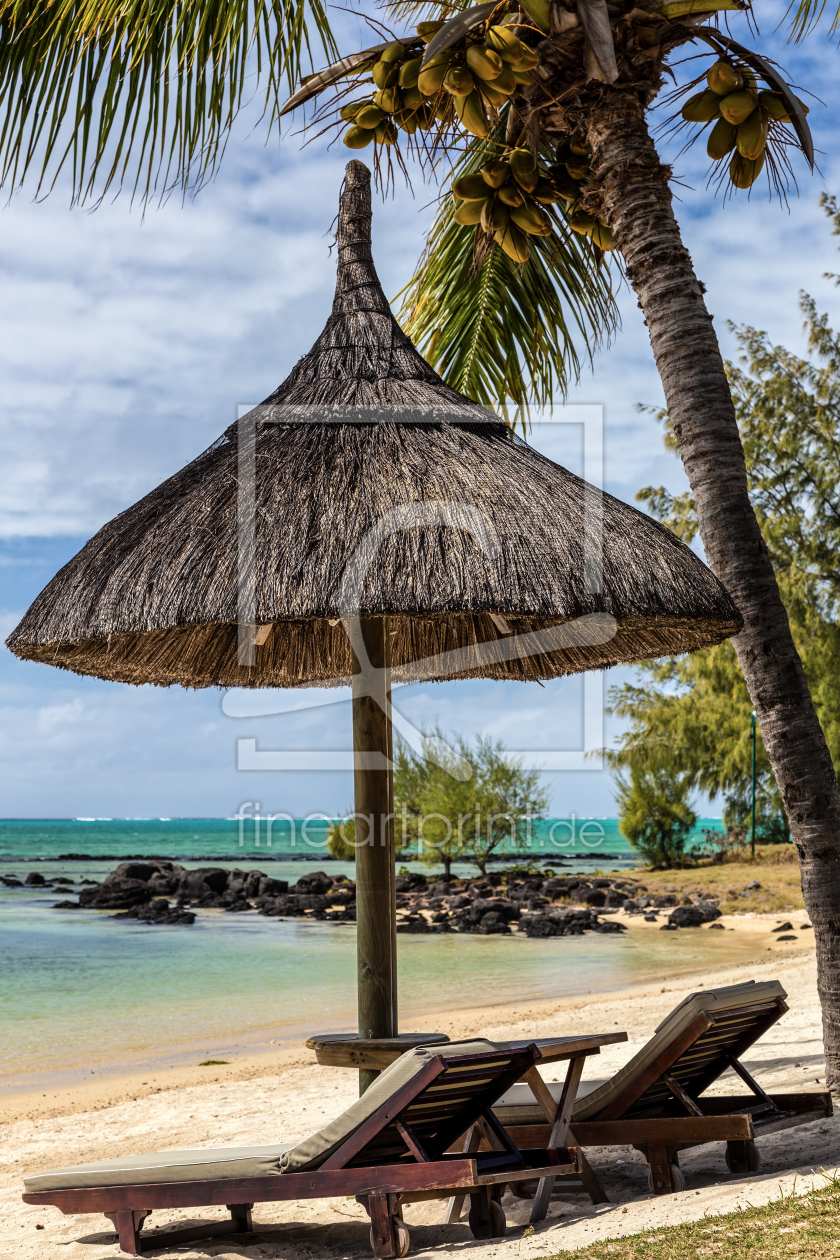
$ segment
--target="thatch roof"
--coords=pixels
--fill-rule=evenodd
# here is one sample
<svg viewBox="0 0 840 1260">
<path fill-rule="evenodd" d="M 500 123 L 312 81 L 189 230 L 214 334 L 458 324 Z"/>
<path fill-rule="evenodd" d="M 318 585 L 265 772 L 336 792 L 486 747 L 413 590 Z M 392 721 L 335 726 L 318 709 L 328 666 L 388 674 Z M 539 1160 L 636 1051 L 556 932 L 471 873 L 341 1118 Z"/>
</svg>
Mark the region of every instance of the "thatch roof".
<svg viewBox="0 0 840 1260">
<path fill-rule="evenodd" d="M 445 385 L 398 327 L 379 284 L 370 253 L 370 176 L 355 160 L 348 165 L 339 221 L 338 281 L 332 315 L 317 342 L 277 391 L 196 459 L 104 527 L 44 589 L 7 642 L 17 656 L 108 679 L 136 683 L 284 687 L 347 682 L 352 662 L 341 615 L 389 615 L 394 679 L 476 677 L 539 679 L 691 650 L 721 641 L 741 628 L 739 615 L 721 584 L 692 551 L 654 520 L 605 493 L 600 527 L 592 514 L 592 487 L 513 437 L 499 419 Z M 237 663 L 238 622 L 258 625 L 252 667 Z M 250 469 L 255 473 L 253 517 L 245 493 Z M 591 565 L 603 534 L 603 577 Z"/>
</svg>

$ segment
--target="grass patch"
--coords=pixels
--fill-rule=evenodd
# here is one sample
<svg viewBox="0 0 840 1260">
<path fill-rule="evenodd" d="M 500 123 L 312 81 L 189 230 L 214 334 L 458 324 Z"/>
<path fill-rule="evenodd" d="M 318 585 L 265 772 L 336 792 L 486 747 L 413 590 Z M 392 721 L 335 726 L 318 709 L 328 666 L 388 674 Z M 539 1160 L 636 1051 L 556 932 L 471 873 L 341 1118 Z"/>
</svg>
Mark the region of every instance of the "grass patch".
<svg viewBox="0 0 840 1260">
<path fill-rule="evenodd" d="M 201 1062 L 198 1066 L 207 1066 L 226 1065 L 231 1061 L 221 1060 L 215 1060 L 209 1059 Z"/>
<path fill-rule="evenodd" d="M 686 1224 L 651 1229 L 619 1239 L 611 1239 L 559 1254 L 550 1260 L 567 1260 L 570 1254 L 588 1260 L 693 1260 L 697 1257 L 721 1257 L 727 1260 L 836 1260 L 840 1255 L 840 1181 L 832 1180 L 828 1186 L 799 1197 L 789 1196 L 760 1207 L 742 1209 L 730 1214 L 712 1216 Z"/>
<path fill-rule="evenodd" d="M 667 870 L 638 869 L 628 873 L 628 879 L 637 879 L 652 896 L 672 892 L 680 896 L 701 893 L 719 900 L 721 912 L 725 914 L 743 913 L 749 911 L 805 914 L 796 851 L 791 844 L 758 848 L 755 863 L 748 858 L 740 861 L 729 861 L 719 864 L 704 863 L 683 869 Z M 747 885 L 756 881 L 762 886 L 758 889 L 748 889 Z"/>
</svg>

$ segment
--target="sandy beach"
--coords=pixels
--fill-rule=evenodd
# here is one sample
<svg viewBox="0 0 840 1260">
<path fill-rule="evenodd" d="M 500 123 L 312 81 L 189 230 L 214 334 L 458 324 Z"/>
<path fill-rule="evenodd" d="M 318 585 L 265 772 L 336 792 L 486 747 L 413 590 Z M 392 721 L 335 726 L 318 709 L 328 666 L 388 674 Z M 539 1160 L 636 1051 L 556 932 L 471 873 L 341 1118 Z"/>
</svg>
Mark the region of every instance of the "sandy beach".
<svg viewBox="0 0 840 1260">
<path fill-rule="evenodd" d="M 19 1200 L 22 1176 L 73 1162 L 165 1149 L 288 1141 L 303 1138 L 352 1101 L 357 1086 L 353 1072 L 318 1066 L 304 1046 L 277 1046 L 270 1054 L 250 1055 L 216 1067 L 189 1066 L 4 1097 L 0 1105 L 3 1159 L 0 1187 L 0 1254 L 7 1256 L 99 1260 L 119 1254 L 114 1234 L 102 1217 L 62 1217 L 55 1209 L 29 1207 Z M 412 1254 L 538 1256 L 649 1227 L 732 1210 L 745 1203 L 760 1204 L 820 1182 L 821 1170 L 834 1170 L 840 1160 L 840 1116 L 761 1139 L 762 1169 L 755 1177 L 733 1178 L 725 1169 L 722 1144 L 687 1152 L 681 1157 L 688 1188 L 682 1195 L 653 1199 L 647 1192 L 645 1162 L 632 1148 L 589 1151 L 611 1203 L 595 1207 L 578 1194 L 553 1199 L 547 1220 L 526 1234 L 529 1205 L 506 1196 L 507 1239 L 475 1243 L 465 1222 L 442 1227 L 442 1203 L 410 1205 L 405 1211 L 412 1238 Z M 738 929 L 755 934 L 756 954 L 753 962 L 605 996 L 528 1003 L 523 1007 L 491 1005 L 441 1017 L 437 1026 L 454 1038 L 477 1034 L 495 1039 L 624 1029 L 630 1039 L 591 1059 L 587 1078 L 607 1077 L 642 1045 L 656 1025 L 688 991 L 701 987 L 776 976 L 785 985 L 791 1010 L 746 1056 L 747 1065 L 765 1089 L 786 1090 L 824 1087 L 824 1064 L 812 947 L 765 944 L 776 916 L 739 916 Z M 223 1239 L 154 1252 L 161 1257 L 268 1257 L 272 1260 L 369 1256 L 368 1227 L 361 1207 L 344 1199 L 297 1204 L 263 1204 L 255 1210 L 255 1234 L 240 1242 Z M 213 1217 L 217 1209 L 156 1214 L 149 1224 L 158 1227 Z M 549 1080 L 561 1076 L 560 1066 L 544 1071 Z M 715 1089 L 727 1092 L 725 1079 Z"/>
</svg>

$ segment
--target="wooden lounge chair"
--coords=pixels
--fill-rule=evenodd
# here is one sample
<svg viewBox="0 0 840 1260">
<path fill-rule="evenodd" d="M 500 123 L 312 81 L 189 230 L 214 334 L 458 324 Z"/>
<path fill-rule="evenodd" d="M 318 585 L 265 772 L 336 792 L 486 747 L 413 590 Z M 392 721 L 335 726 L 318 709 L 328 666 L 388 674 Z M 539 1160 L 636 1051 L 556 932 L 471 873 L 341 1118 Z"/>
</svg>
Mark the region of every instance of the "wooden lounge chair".
<svg viewBox="0 0 840 1260">
<path fill-rule="evenodd" d="M 502 1237 L 506 1223 L 499 1200 L 506 1184 L 520 1180 L 578 1174 L 575 1151 L 562 1147 L 520 1150 L 492 1112 L 493 1103 L 541 1057 L 536 1045 L 516 1049 L 479 1041 L 413 1049 L 396 1060 L 347 1111 L 303 1142 L 276 1146 L 169 1152 L 79 1165 L 25 1178 L 24 1202 L 57 1206 L 64 1214 L 104 1213 L 116 1226 L 122 1251 L 131 1255 L 215 1235 L 249 1231 L 254 1203 L 354 1195 L 367 1209 L 371 1222 L 371 1242 L 376 1258 L 403 1256 L 408 1252 L 408 1231 L 400 1216 L 403 1202 L 470 1195 L 469 1223 L 475 1238 Z M 162 1230 L 140 1237 L 143 1223 L 153 1209 L 227 1205 L 231 1219 L 179 1230 Z M 481 1154 L 469 1140 L 462 1152 L 446 1153 L 454 1141 L 479 1127 L 497 1149 Z"/>
<path fill-rule="evenodd" d="M 726 1165 L 733 1174 L 757 1172 L 761 1163 L 755 1138 L 832 1115 L 831 1094 L 822 1092 L 768 1095 L 740 1062 L 741 1057 L 787 1010 L 785 991 L 777 981 L 747 983 L 690 994 L 659 1026 L 651 1040 L 620 1071 L 576 1100 L 568 1137 L 577 1147 L 632 1145 L 645 1155 L 650 1165 L 648 1183 L 652 1193 L 665 1194 L 686 1188 L 678 1152 L 707 1142 L 726 1141 Z M 516 1085 L 495 1105 L 494 1112 L 518 1143 L 539 1146 L 547 1129 L 543 1113 L 526 1085 Z M 705 1092 L 727 1069 L 732 1069 L 751 1092 L 734 1096 L 705 1096 Z M 548 1086 L 557 1099 L 563 1086 Z"/>
</svg>

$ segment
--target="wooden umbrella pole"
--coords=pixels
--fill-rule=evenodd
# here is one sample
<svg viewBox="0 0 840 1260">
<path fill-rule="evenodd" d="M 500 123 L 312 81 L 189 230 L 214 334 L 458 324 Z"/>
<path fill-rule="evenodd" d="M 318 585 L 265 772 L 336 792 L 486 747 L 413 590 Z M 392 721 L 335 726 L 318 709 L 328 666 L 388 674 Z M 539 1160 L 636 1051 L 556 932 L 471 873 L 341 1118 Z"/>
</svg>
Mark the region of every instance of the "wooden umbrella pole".
<svg viewBox="0 0 840 1260">
<path fill-rule="evenodd" d="M 394 801 L 394 781 L 393 768 L 388 769 L 389 802 L 388 807 L 388 838 L 391 857 L 390 868 L 391 887 L 390 892 L 390 915 L 392 971 L 392 1004 L 394 1028 L 394 1035 L 398 1033 L 398 980 L 396 914 L 396 817 Z M 390 767 L 393 767 L 393 727 L 391 715 L 390 656 L 391 635 L 389 618 L 384 618 L 385 626 L 385 643 L 387 664 L 387 708 L 386 712 L 387 732 L 387 755 Z"/>
<path fill-rule="evenodd" d="M 357 944 L 358 980 L 358 1028 L 360 1038 L 394 1037 L 397 1033 L 394 838 L 392 799 L 391 734 L 387 711 L 389 686 L 388 673 L 390 653 L 388 618 L 381 617 L 358 619 L 371 670 L 366 671 L 353 652 L 353 721 L 356 852 Z M 360 1069 L 360 1093 L 364 1092 L 379 1072 Z M 384 762 L 383 768 L 371 768 L 367 754 L 379 754 Z"/>
</svg>

